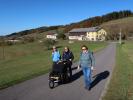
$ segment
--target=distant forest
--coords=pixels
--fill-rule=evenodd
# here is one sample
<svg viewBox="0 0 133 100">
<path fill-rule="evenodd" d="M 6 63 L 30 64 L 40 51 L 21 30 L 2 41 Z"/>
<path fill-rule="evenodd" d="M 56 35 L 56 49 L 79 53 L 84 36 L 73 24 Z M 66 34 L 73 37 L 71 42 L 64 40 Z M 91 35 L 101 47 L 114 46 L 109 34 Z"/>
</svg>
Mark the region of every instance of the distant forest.
<svg viewBox="0 0 133 100">
<path fill-rule="evenodd" d="M 5 36 L 8 37 L 19 37 L 30 34 L 35 33 L 39 33 L 46 32 L 52 30 L 58 30 L 59 28 L 63 28 L 63 33 L 67 33 L 69 31 L 74 28 L 85 28 L 94 26 L 98 26 L 105 22 L 108 22 L 109 21 L 118 19 L 127 17 L 132 16 L 133 16 L 133 12 L 129 10 L 124 10 L 122 11 L 116 11 L 100 16 L 92 17 L 85 20 L 79 22 L 73 23 L 66 25 L 51 26 L 49 27 L 42 27 L 34 29 L 26 30 L 19 32 L 13 33 L 9 35 Z"/>
</svg>

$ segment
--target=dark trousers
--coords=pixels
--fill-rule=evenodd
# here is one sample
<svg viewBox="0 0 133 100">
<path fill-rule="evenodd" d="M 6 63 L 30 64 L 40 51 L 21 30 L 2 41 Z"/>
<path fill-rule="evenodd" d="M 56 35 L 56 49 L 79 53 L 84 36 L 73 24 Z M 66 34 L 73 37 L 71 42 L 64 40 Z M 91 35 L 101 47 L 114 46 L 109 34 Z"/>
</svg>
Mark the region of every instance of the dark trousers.
<svg viewBox="0 0 133 100">
<path fill-rule="evenodd" d="M 53 72 L 54 67 L 57 63 L 58 62 L 53 62 L 52 69 Z"/>
<path fill-rule="evenodd" d="M 67 61 L 67 65 L 69 72 L 71 78 L 72 76 L 72 70 L 71 65 L 72 67 L 72 62 L 71 61 Z"/>
</svg>

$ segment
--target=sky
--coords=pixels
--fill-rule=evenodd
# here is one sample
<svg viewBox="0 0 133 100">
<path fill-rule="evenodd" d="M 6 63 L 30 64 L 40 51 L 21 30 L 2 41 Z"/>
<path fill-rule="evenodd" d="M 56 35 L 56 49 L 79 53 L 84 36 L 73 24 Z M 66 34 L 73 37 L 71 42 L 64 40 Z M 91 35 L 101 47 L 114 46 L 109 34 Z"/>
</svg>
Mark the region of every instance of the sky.
<svg viewBox="0 0 133 100">
<path fill-rule="evenodd" d="M 99 16 L 115 11 L 125 10 L 129 10 L 133 11 L 133 0 L 0 0 L 0 35 L 6 35 L 14 32 L 18 32 L 24 30 L 30 29 L 32 28 L 36 28 L 44 26 L 63 25 L 72 23 L 80 21 L 90 17 Z"/>
</svg>

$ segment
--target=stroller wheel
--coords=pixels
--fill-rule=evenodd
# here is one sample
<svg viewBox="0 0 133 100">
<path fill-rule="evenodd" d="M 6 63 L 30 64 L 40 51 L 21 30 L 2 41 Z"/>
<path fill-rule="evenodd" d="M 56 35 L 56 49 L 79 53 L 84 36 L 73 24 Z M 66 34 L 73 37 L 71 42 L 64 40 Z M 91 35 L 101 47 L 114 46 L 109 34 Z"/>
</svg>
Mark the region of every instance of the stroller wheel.
<svg viewBox="0 0 133 100">
<path fill-rule="evenodd" d="M 53 80 L 49 80 L 49 86 L 52 90 L 53 89 L 55 84 Z"/>
</svg>

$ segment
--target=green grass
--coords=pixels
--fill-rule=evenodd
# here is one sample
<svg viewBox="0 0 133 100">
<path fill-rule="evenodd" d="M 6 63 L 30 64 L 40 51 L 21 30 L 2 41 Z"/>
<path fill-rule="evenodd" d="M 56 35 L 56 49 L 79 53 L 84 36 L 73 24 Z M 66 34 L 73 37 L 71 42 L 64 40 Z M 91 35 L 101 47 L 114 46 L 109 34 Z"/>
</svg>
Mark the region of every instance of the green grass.
<svg viewBox="0 0 133 100">
<path fill-rule="evenodd" d="M 46 73 L 50 70 L 52 62 L 51 59 L 51 50 L 48 51 L 44 46 L 45 45 L 35 42 L 33 43 L 26 44 L 22 44 L 11 46 L 9 46 L 5 47 L 5 58 L 3 61 L 2 56 L 2 47 L 0 47 L 0 89 L 5 88 L 7 87 L 23 81 Z M 91 42 L 93 43 L 87 42 L 80 42 L 76 41 L 75 43 L 71 44 L 68 43 L 68 41 L 59 41 L 59 42 L 57 46 L 61 47 L 59 49 L 62 55 L 63 46 L 69 46 L 72 51 L 73 51 L 75 58 L 74 62 L 75 60 L 76 62 L 79 58 L 80 50 L 81 45 L 85 44 L 86 45 L 93 51 L 97 51 L 97 50 L 101 49 L 106 46 L 107 43 L 99 42 L 101 43 L 97 43 Z"/>
<path fill-rule="evenodd" d="M 111 81 L 110 85 L 109 83 L 109 88 L 103 100 L 133 100 L 133 46 L 133 42 L 127 42 L 121 46 L 118 46 L 117 48 L 116 63 L 116 67 L 115 67 Z"/>
</svg>

